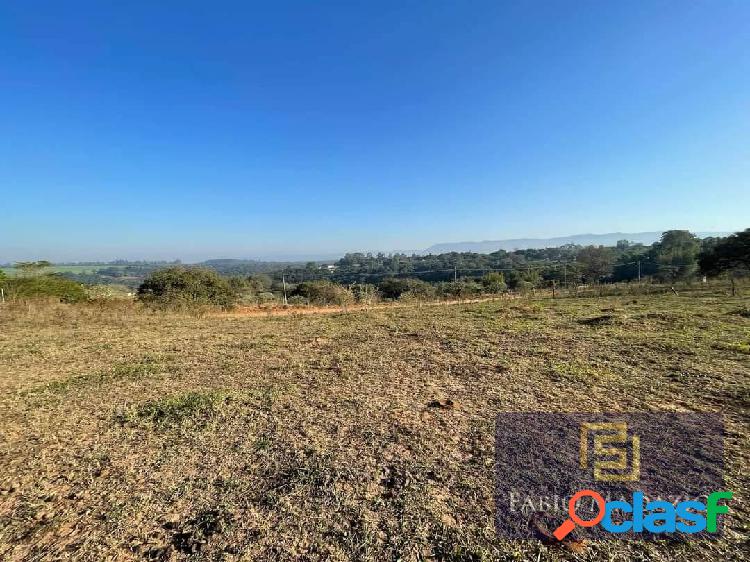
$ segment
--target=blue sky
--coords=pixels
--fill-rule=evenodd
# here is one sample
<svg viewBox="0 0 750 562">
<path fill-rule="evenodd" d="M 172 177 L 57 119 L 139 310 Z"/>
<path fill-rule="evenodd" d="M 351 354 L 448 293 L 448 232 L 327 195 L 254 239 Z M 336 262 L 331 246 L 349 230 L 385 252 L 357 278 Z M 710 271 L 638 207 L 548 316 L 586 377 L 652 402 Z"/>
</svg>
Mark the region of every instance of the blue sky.
<svg viewBox="0 0 750 562">
<path fill-rule="evenodd" d="M 0 6 L 0 262 L 22 259 L 201 258 L 325 253 L 352 250 L 414 250 L 439 242 L 682 228 L 724 231 L 750 227 L 750 3 L 745 1 L 651 2 L 224 2 L 99 2 L 10 1 Z"/>
</svg>

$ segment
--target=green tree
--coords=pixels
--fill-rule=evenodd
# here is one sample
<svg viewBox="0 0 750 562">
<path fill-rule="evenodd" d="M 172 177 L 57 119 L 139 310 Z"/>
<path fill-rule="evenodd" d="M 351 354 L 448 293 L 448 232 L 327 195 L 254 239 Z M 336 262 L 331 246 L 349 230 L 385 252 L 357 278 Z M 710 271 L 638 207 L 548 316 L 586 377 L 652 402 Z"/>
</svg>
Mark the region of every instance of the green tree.
<svg viewBox="0 0 750 562">
<path fill-rule="evenodd" d="M 710 241 L 699 257 L 700 270 L 706 274 L 715 275 L 725 271 L 738 270 L 750 271 L 750 228 L 743 230 L 723 239 Z"/>
<path fill-rule="evenodd" d="M 611 248 L 600 246 L 588 246 L 581 249 L 576 258 L 581 273 L 588 283 L 596 283 L 601 281 L 613 272 L 614 255 Z"/>
<path fill-rule="evenodd" d="M 614 282 L 637 280 L 640 271 L 641 278 L 652 276 L 658 273 L 658 266 L 644 246 L 636 246 L 628 249 L 621 254 L 617 259 L 614 265 L 614 270 L 612 278 Z"/>
<path fill-rule="evenodd" d="M 226 308 L 230 308 L 237 302 L 238 295 L 227 280 L 218 275 L 213 269 L 177 266 L 157 270 L 150 274 L 138 288 L 138 298 L 143 302 L 163 306 L 217 305 Z"/>
<path fill-rule="evenodd" d="M 233 276 L 226 279 L 230 287 L 233 291 L 239 294 L 248 291 L 249 287 L 248 280 L 242 277 L 238 276 Z"/>
<path fill-rule="evenodd" d="M 665 280 L 687 279 L 694 276 L 697 271 L 698 265 L 697 259 L 701 248 L 701 240 L 687 230 L 671 230 L 663 233 L 660 241 L 651 246 L 655 262 L 659 265 L 659 277 Z"/>
<path fill-rule="evenodd" d="M 254 274 L 247 278 L 249 289 L 254 293 L 268 292 L 271 288 L 273 284 L 273 280 L 269 275 L 265 274 Z"/>
</svg>

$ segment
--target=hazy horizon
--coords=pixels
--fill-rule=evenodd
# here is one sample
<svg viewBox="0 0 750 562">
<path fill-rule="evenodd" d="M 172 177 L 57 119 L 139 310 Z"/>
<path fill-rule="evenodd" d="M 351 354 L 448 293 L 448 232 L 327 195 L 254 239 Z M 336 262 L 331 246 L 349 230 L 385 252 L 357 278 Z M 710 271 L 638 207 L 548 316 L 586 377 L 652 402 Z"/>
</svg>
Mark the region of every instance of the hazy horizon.
<svg viewBox="0 0 750 562">
<path fill-rule="evenodd" d="M 236 254 L 220 249 L 203 253 L 177 252 L 173 254 L 148 252 L 138 253 L 133 249 L 121 251 L 119 254 L 105 255 L 92 254 L 88 257 L 57 257 L 53 254 L 35 253 L 20 253 L 12 258 L 6 258 L 5 254 L 0 254 L 0 264 L 10 264 L 21 261 L 48 260 L 54 263 L 99 262 L 110 262 L 118 260 L 137 261 L 170 261 L 179 260 L 185 263 L 194 263 L 212 259 L 243 259 L 263 261 L 303 261 L 312 260 L 317 261 L 338 259 L 347 253 L 407 253 L 424 253 L 433 247 L 445 245 L 476 244 L 514 240 L 544 240 L 584 236 L 601 236 L 619 234 L 624 236 L 657 233 L 670 229 L 657 229 L 652 231 L 634 232 L 578 233 L 542 237 L 536 236 L 516 236 L 495 239 L 487 238 L 472 240 L 446 240 L 436 241 L 419 248 L 351 248 L 338 251 L 322 252 L 261 251 L 257 253 L 250 253 L 239 250 Z M 743 228 L 725 230 L 705 231 L 686 229 L 698 235 L 720 235 L 745 229 Z"/>
</svg>

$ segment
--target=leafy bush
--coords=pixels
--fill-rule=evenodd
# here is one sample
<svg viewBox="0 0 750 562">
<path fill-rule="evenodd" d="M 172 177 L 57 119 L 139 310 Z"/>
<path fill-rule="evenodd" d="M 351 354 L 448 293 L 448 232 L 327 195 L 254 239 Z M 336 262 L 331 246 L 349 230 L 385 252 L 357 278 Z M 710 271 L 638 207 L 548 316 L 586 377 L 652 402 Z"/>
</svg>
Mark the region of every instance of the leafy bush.
<svg viewBox="0 0 750 562">
<path fill-rule="evenodd" d="M 276 296 L 272 292 L 264 291 L 266 292 L 261 292 L 256 295 L 256 300 L 258 304 L 265 304 L 273 302 L 276 300 Z"/>
<path fill-rule="evenodd" d="M 329 281 L 307 281 L 299 284 L 295 290 L 295 294 L 307 298 L 310 303 L 314 304 L 325 305 L 329 304 L 344 305 L 354 301 L 354 297 L 351 291 L 341 286 Z"/>
<path fill-rule="evenodd" d="M 138 298 L 145 303 L 162 306 L 179 306 L 212 305 L 230 308 L 236 303 L 238 295 L 227 280 L 219 276 L 215 271 L 204 268 L 170 267 L 152 272 L 138 288 Z"/>
<path fill-rule="evenodd" d="M 489 272 L 480 279 L 485 292 L 492 293 L 499 293 L 505 291 L 507 287 L 504 276 L 501 272 Z"/>
<path fill-rule="evenodd" d="M 435 288 L 427 282 L 418 279 L 410 278 L 386 278 L 380 282 L 378 287 L 383 297 L 387 299 L 399 299 L 403 294 L 408 292 L 411 298 L 429 298 L 435 295 Z"/>
<path fill-rule="evenodd" d="M 350 289 L 357 303 L 372 304 L 378 301 L 379 294 L 376 286 L 371 284 L 355 283 L 357 284 L 352 285 Z"/>
<path fill-rule="evenodd" d="M 227 281 L 232 290 L 237 293 L 241 293 L 249 290 L 249 281 L 245 278 L 236 276 L 232 276 L 227 279 Z"/>
<path fill-rule="evenodd" d="M 273 281 L 269 275 L 263 274 L 255 274 L 248 277 L 247 280 L 249 288 L 255 293 L 268 292 L 272 287 Z"/>
<path fill-rule="evenodd" d="M 29 277 L 15 277 L 6 279 L 1 283 L 9 300 L 44 298 L 54 298 L 66 303 L 73 303 L 87 300 L 87 293 L 82 285 L 55 274 L 48 274 Z"/>
<path fill-rule="evenodd" d="M 442 283 L 440 286 L 440 291 L 443 296 L 455 298 L 465 298 L 479 294 L 482 292 L 482 285 L 472 280 L 460 280 L 455 282 Z"/>
<path fill-rule="evenodd" d="M 85 286 L 86 293 L 89 299 L 93 301 L 103 301 L 115 299 L 130 299 L 131 291 L 127 286 L 114 284 L 101 284 L 97 285 L 89 285 Z"/>
<path fill-rule="evenodd" d="M 287 299 L 288 304 L 291 305 L 304 305 L 308 304 L 308 299 L 300 295 L 293 295 Z"/>
<path fill-rule="evenodd" d="M 512 290 L 522 292 L 527 291 L 539 285 L 541 281 L 541 278 L 538 270 L 532 269 L 528 269 L 526 270 L 515 270 L 508 272 L 506 279 L 508 287 Z"/>
</svg>

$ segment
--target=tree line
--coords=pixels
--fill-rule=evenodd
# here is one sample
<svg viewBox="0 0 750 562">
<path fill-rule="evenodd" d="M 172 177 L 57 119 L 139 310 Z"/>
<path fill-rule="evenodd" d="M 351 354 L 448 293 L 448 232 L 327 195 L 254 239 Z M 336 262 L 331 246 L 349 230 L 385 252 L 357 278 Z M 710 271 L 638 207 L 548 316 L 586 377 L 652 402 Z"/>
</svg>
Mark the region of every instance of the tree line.
<svg viewBox="0 0 750 562">
<path fill-rule="evenodd" d="M 422 256 L 418 255 L 348 254 L 330 266 L 310 262 L 303 267 L 288 266 L 266 274 L 223 277 L 211 269 L 181 268 L 157 271 L 149 277 L 139 289 L 139 298 L 150 303 L 167 304 L 187 298 L 191 302 L 229 306 L 238 303 L 250 304 L 279 303 L 292 304 L 344 304 L 380 300 L 464 298 L 486 294 L 498 294 L 509 290 L 522 292 L 551 285 L 594 284 L 648 279 L 660 282 L 690 281 L 698 275 L 748 274 L 750 270 L 750 228 L 726 238 L 700 239 L 688 231 L 672 230 L 664 232 L 659 241 L 649 246 L 620 241 L 614 247 L 569 245 L 556 248 L 522 250 L 511 252 L 500 251 L 489 254 L 456 253 Z M 221 297 L 215 297 L 219 286 Z"/>
<path fill-rule="evenodd" d="M 500 250 L 487 254 L 453 252 L 435 255 L 375 254 L 351 253 L 334 263 L 330 270 L 310 263 L 302 267 L 288 267 L 276 273 L 277 277 L 283 273 L 289 280 L 329 279 L 338 283 L 375 282 L 391 277 L 413 277 L 430 282 L 455 280 L 457 276 L 478 278 L 490 271 L 503 272 L 510 287 L 525 283 L 541 286 L 555 280 L 558 284 L 585 284 L 630 281 L 647 277 L 660 282 L 668 282 L 693 278 L 699 273 L 714 275 L 727 266 L 727 260 L 719 261 L 712 265 L 711 258 L 716 248 L 735 248 L 734 253 L 742 255 L 741 240 L 748 238 L 747 230 L 726 238 L 711 238 L 701 239 L 686 230 L 671 230 L 663 233 L 659 241 L 649 246 L 621 239 L 614 247 L 566 245 L 554 248 L 509 251 Z"/>
<path fill-rule="evenodd" d="M 484 294 L 497 294 L 507 291 L 526 291 L 541 287 L 651 280 L 658 282 L 692 281 L 696 276 L 745 275 L 750 274 L 750 228 L 724 238 L 700 239 L 685 229 L 665 231 L 658 242 L 648 246 L 622 240 L 612 247 L 567 245 L 556 248 L 499 251 L 487 254 L 453 252 L 435 255 L 375 254 L 351 253 L 332 264 L 276 264 L 273 269 L 268 262 L 249 262 L 245 260 L 213 260 L 197 266 L 144 264 L 122 264 L 109 272 L 113 275 L 124 268 L 143 268 L 144 278 L 139 283 L 136 296 L 147 304 L 170 306 L 211 305 L 228 308 L 238 304 L 340 304 L 402 299 L 463 298 Z M 52 297 L 68 303 L 87 299 L 84 285 L 68 274 L 49 273 L 50 262 L 39 261 L 17 263 L 18 276 L 8 277 L 0 271 L 0 287 L 8 298 Z M 250 275 L 236 273 L 244 267 L 252 268 Z"/>
</svg>

